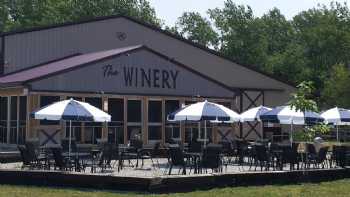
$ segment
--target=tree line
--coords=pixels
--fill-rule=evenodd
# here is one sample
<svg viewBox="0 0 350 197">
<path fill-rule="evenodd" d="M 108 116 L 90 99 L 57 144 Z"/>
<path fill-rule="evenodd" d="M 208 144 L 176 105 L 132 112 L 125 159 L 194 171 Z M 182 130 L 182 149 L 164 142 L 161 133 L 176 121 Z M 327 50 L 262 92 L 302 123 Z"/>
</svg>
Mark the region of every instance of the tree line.
<svg viewBox="0 0 350 197">
<path fill-rule="evenodd" d="M 255 16 L 250 6 L 237 4 L 230 0 L 226 0 L 223 8 L 214 8 L 207 11 L 208 17 L 203 16 L 196 12 L 186 12 L 178 18 L 175 26 L 171 27 L 165 26 L 163 21 L 157 17 L 156 13 L 147 0 L 16 0 L 0 0 L 0 31 L 6 31 L 78 20 L 110 15 L 121 14 L 131 16 L 155 25 L 184 37 L 194 42 L 216 50 L 239 63 L 251 65 L 265 72 L 278 76 L 296 84 L 306 81 L 311 81 L 315 88 L 312 96 L 316 99 L 322 108 L 333 106 L 350 107 L 350 75 L 349 70 L 350 48 L 350 11 L 347 3 L 332 2 L 327 5 L 319 5 L 314 8 L 300 12 L 291 19 L 287 19 L 279 9 L 273 8 L 260 17 Z"/>
</svg>

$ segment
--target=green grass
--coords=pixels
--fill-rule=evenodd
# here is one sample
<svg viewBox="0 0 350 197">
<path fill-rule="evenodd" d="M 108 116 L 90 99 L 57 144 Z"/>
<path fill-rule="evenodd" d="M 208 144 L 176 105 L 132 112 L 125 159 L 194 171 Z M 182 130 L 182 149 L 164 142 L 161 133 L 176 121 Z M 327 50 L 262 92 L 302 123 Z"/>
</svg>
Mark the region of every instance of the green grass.
<svg viewBox="0 0 350 197">
<path fill-rule="evenodd" d="M 157 194 L 136 193 L 128 192 L 104 191 L 98 191 L 81 189 L 59 188 L 24 186 L 18 186 L 0 185 L 0 197 L 77 197 L 119 197 L 142 196 L 151 196 L 160 197 L 164 196 L 181 197 L 197 197 L 201 196 L 206 197 L 244 196 L 258 197 L 263 196 L 263 197 L 288 196 L 329 196 L 333 197 L 338 196 L 350 196 L 350 179 L 345 179 L 331 182 L 324 182 L 317 184 L 283 185 L 285 186 L 268 186 L 234 187 L 230 188 L 214 189 L 206 191 L 198 191 L 186 193 L 164 194 L 157 195 Z"/>
</svg>

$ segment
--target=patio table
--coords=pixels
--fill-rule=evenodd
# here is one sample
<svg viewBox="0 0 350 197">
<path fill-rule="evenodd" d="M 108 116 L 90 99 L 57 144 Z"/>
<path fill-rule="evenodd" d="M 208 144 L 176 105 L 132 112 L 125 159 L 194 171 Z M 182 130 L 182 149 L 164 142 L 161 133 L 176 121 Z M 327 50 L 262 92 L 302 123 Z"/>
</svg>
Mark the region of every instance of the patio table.
<svg viewBox="0 0 350 197">
<path fill-rule="evenodd" d="M 82 170 L 83 164 L 83 160 L 87 158 L 92 155 L 90 153 L 82 152 L 71 152 L 70 154 L 67 152 L 63 153 L 62 154 L 63 157 L 72 159 L 74 162 L 74 167 L 76 172 L 80 172 Z M 94 163 L 94 158 L 93 161 Z"/>
</svg>

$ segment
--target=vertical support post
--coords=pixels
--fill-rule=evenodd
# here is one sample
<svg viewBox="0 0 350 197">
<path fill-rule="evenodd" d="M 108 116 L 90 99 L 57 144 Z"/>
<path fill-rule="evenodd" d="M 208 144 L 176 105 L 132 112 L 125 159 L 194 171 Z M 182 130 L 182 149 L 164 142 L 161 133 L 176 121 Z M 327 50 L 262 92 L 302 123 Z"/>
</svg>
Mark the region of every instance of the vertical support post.
<svg viewBox="0 0 350 197">
<path fill-rule="evenodd" d="M 81 142 L 84 143 L 85 143 L 85 122 L 82 122 L 81 125 Z M 81 98 L 82 102 L 85 102 L 85 97 L 83 97 Z"/>
<path fill-rule="evenodd" d="M 124 112 L 123 116 L 124 114 L 124 120 L 123 124 L 124 126 L 123 130 L 124 136 L 124 144 L 127 144 L 128 143 L 128 139 L 129 137 L 127 131 L 127 125 L 128 127 L 127 122 L 128 122 L 127 117 L 127 97 L 124 97 L 123 100 Z"/>
<path fill-rule="evenodd" d="M 10 141 L 10 137 L 11 127 L 11 121 L 10 123 L 11 117 L 11 96 L 8 96 L 7 99 L 8 103 L 7 101 L 7 137 L 6 141 L 9 145 Z"/>
<path fill-rule="evenodd" d="M 165 138 L 166 134 L 165 135 L 166 130 L 165 132 L 166 117 L 167 114 L 165 114 L 165 99 L 162 99 L 162 119 L 161 134 L 161 142 L 164 146 L 165 142 Z"/>
<path fill-rule="evenodd" d="M 141 99 L 141 109 L 142 107 L 141 114 L 141 131 L 142 139 L 144 144 L 148 144 L 148 99 L 145 97 Z"/>
<path fill-rule="evenodd" d="M 27 93 L 26 100 L 26 107 L 27 111 L 26 116 L 26 129 L 25 133 L 26 137 L 26 140 L 32 136 L 30 135 L 31 127 L 30 114 L 32 110 L 32 95 L 28 94 Z"/>
<path fill-rule="evenodd" d="M 17 96 L 17 107 L 16 122 L 16 144 L 18 144 L 19 138 L 19 122 L 20 124 L 19 120 L 19 116 L 20 112 L 19 114 L 20 108 L 20 96 Z"/>
</svg>

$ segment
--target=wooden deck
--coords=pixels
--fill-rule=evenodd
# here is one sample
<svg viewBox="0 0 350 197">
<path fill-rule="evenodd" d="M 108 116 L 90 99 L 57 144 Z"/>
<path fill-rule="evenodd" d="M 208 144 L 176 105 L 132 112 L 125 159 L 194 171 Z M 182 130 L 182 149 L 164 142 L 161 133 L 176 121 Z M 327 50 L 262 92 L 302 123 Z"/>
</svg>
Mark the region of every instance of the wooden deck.
<svg viewBox="0 0 350 197">
<path fill-rule="evenodd" d="M 255 171 L 247 166 L 242 169 L 235 166 L 230 166 L 221 173 L 212 173 L 210 169 L 207 174 L 195 174 L 191 173 L 186 175 L 177 175 L 178 168 L 173 170 L 174 175 L 167 175 L 167 166 L 163 165 L 163 161 L 160 168 L 156 169 L 152 167 L 147 163 L 141 168 L 127 167 L 120 172 L 113 170 L 105 172 L 100 172 L 92 174 L 88 172 L 76 172 L 33 170 L 21 170 L 21 163 L 16 163 L 0 164 L 0 184 L 15 184 L 28 185 L 51 186 L 80 187 L 100 189 L 125 190 L 155 192 L 183 192 L 201 189 L 208 189 L 216 187 L 257 185 L 278 184 L 284 184 L 308 182 L 316 182 L 346 178 L 350 178 L 350 168 L 313 169 L 290 171 L 287 165 L 283 171 Z"/>
</svg>

